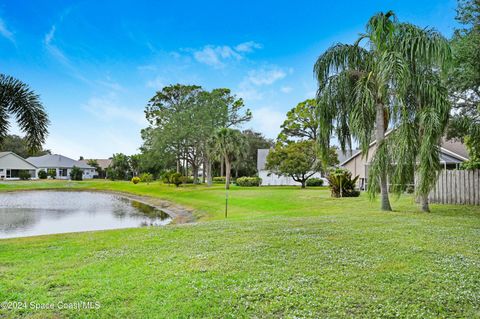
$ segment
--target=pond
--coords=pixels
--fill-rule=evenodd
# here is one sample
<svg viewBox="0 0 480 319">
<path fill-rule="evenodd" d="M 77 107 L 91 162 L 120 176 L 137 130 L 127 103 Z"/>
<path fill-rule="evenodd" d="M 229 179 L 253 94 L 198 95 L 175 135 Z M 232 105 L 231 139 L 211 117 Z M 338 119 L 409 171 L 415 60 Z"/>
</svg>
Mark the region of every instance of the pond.
<svg viewBox="0 0 480 319">
<path fill-rule="evenodd" d="M 80 191 L 27 191 L 29 192 L 5 193 L 0 193 L 0 238 L 8 238 L 72 232 L 103 230 L 147 226 L 161 226 L 167 224 L 172 220 L 166 213 L 147 205 L 112 194 Z"/>
</svg>

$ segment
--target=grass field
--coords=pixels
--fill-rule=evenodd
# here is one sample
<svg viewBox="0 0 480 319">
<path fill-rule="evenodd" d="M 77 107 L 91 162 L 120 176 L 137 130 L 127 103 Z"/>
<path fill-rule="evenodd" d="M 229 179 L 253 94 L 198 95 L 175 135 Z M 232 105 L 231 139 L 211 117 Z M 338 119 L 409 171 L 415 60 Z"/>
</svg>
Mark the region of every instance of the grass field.
<svg viewBox="0 0 480 319">
<path fill-rule="evenodd" d="M 130 183 L 101 181 L 67 182 L 56 181 L 42 182 L 0 183 L 0 191 L 33 188 L 86 188 L 121 191 L 160 197 L 197 210 L 198 223 L 168 226 L 163 228 L 145 228 L 45 236 L 0 240 L 0 301 L 26 301 L 28 309 L 0 310 L 0 317 L 57 318 L 69 317 L 90 318 L 176 318 L 195 317 L 233 318 L 244 317 L 335 318 L 354 317 L 425 318 L 480 317 L 480 207 L 433 205 L 431 214 L 419 213 L 410 196 L 391 200 L 396 212 L 384 213 L 378 211 L 378 203 L 372 202 L 365 196 L 359 198 L 331 199 L 327 189 L 302 189 L 291 187 L 246 188 L 233 187 L 230 193 L 229 219 L 223 219 L 224 191 L 221 186 L 208 187 L 191 185 L 179 189 L 155 183 L 134 185 Z M 59 305 L 81 301 L 99 302 L 100 309 L 58 309 Z M 54 309 L 40 310 L 29 309 L 35 305 L 54 304 Z"/>
</svg>

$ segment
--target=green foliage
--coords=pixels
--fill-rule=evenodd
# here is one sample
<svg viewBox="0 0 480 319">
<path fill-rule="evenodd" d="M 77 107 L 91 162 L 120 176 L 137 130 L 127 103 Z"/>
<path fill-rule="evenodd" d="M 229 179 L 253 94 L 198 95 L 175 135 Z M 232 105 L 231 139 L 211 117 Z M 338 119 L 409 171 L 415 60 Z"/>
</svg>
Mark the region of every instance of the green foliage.
<svg viewBox="0 0 480 319">
<path fill-rule="evenodd" d="M 126 155 L 121 153 L 113 154 L 111 166 L 107 170 L 107 176 L 112 180 L 128 180 L 131 175 L 131 171 L 129 157 Z"/>
<path fill-rule="evenodd" d="M 70 179 L 72 180 L 81 181 L 83 178 L 83 171 L 79 168 L 75 166 L 71 169 L 70 174 Z"/>
<path fill-rule="evenodd" d="M 25 170 L 20 170 L 18 174 L 19 178 L 22 180 L 27 180 L 31 179 L 31 176 L 29 172 Z"/>
<path fill-rule="evenodd" d="M 244 136 L 239 130 L 232 129 L 226 128 L 222 128 L 216 132 L 214 139 L 215 143 L 214 148 L 221 156 L 225 161 L 226 173 L 226 179 L 225 183 L 227 190 L 231 181 L 231 165 L 233 162 L 242 160 L 245 155 L 246 151 L 248 147 L 247 142 Z"/>
<path fill-rule="evenodd" d="M 41 179 L 47 179 L 48 177 L 48 173 L 44 170 L 40 170 L 38 173 L 38 178 Z"/>
<path fill-rule="evenodd" d="M 177 187 L 183 183 L 184 181 L 184 175 L 183 177 L 180 173 L 174 172 L 176 173 L 172 173 L 170 177 L 171 183 L 172 183 Z"/>
<path fill-rule="evenodd" d="M 10 124 L 9 122 L 10 118 L 15 118 L 22 132 L 26 132 L 24 140 L 28 148 L 29 152 L 33 153 L 40 151 L 48 133 L 48 129 L 49 121 L 48 116 L 42 104 L 38 95 L 30 89 L 28 85 L 8 75 L 0 74 L 0 112 L 2 120 L 0 123 L 0 146 L 3 140 L 6 135 Z"/>
<path fill-rule="evenodd" d="M 352 179 L 352 174 L 348 170 L 341 168 L 336 168 L 330 170 L 327 175 L 327 178 L 331 192 L 331 197 L 356 197 L 360 196 L 360 191 L 356 189 L 356 185 L 359 175 Z"/>
<path fill-rule="evenodd" d="M 246 153 L 242 155 L 242 160 L 235 161 L 232 165 L 238 176 L 252 176 L 258 173 L 257 170 L 257 163 L 258 149 L 268 149 L 274 145 L 273 140 L 265 138 L 261 133 L 250 130 L 244 130 L 241 134 L 245 137 L 246 143 L 248 146 L 245 151 Z"/>
<path fill-rule="evenodd" d="M 40 148 L 38 151 L 32 152 L 29 148 L 28 143 L 26 139 L 16 135 L 6 135 L 2 141 L 0 141 L 0 151 L 10 151 L 24 158 L 27 158 L 31 156 L 41 156 L 52 153 L 49 150 L 44 150 Z"/>
<path fill-rule="evenodd" d="M 253 176 L 255 177 L 241 177 L 236 179 L 236 185 L 246 187 L 257 187 L 261 185 L 262 181 L 263 180 L 259 177 Z"/>
<path fill-rule="evenodd" d="M 458 2 L 457 16 L 456 18 L 462 27 L 455 30 L 454 35 L 450 41 L 453 53 L 452 66 L 447 80 L 450 97 L 454 105 L 455 111 L 449 125 L 448 137 L 462 139 L 466 136 L 470 136 L 470 139 L 474 140 L 477 145 L 480 145 L 480 37 L 480 2 L 475 0 L 463 0 Z M 468 166 L 475 166 L 475 163 L 465 165 Z"/>
<path fill-rule="evenodd" d="M 318 136 L 319 124 L 318 118 L 316 114 L 317 104 L 316 99 L 309 99 L 300 103 L 294 108 L 287 113 L 287 118 L 281 126 L 282 130 L 278 136 L 278 140 L 285 142 L 292 139 L 303 139 L 316 141 Z"/>
<path fill-rule="evenodd" d="M 140 176 L 140 181 L 148 184 L 154 180 L 153 175 L 150 173 L 142 173 Z"/>
<path fill-rule="evenodd" d="M 468 151 L 470 158 L 469 160 L 462 163 L 460 167 L 461 169 L 470 170 L 480 169 L 480 144 L 477 143 L 475 139 L 474 139 L 469 136 L 464 137 L 464 142 L 468 150 Z"/>
<path fill-rule="evenodd" d="M 138 184 L 141 180 L 142 179 L 136 176 L 132 178 L 131 181 L 133 184 Z"/>
<path fill-rule="evenodd" d="M 416 170 L 418 178 L 418 195 L 425 197 L 435 182 L 439 168 L 438 143 L 446 127 L 451 107 L 446 89 L 441 79 L 451 56 L 451 51 L 447 40 L 434 30 L 421 28 L 408 23 L 399 23 L 392 11 L 377 14 L 369 20 L 365 31 L 354 44 L 337 44 L 331 47 L 319 57 L 314 67 L 319 87 L 317 97 L 320 129 L 319 136 L 320 149 L 323 162 L 327 158 L 332 134 L 336 135 L 343 152 L 352 148 L 352 138 L 358 141 L 364 156 L 367 155 L 373 135 L 379 144 L 369 171 L 369 191 L 372 197 L 381 190 L 382 196 L 382 209 L 391 210 L 388 198 L 387 179 L 401 190 Z M 392 137 L 386 135 L 388 124 L 398 137 L 394 142 Z"/>
<path fill-rule="evenodd" d="M 56 177 L 56 169 L 48 169 L 47 172 L 48 176 L 52 178 L 53 179 L 57 178 Z"/>
<path fill-rule="evenodd" d="M 305 188 L 305 184 L 308 179 L 317 172 L 321 171 L 321 164 L 318 159 L 316 143 L 313 141 L 300 141 L 296 142 L 292 142 L 286 145 L 277 144 L 275 148 L 269 152 L 267 157 L 266 168 L 277 175 L 289 176 L 294 180 L 301 183 L 303 189 Z"/>
<path fill-rule="evenodd" d="M 167 184 L 169 185 L 173 183 L 172 179 L 172 175 L 177 172 L 172 170 L 167 170 L 162 173 L 160 177 L 163 183 Z"/>
<path fill-rule="evenodd" d="M 309 187 L 318 187 L 323 186 L 324 182 L 323 179 L 319 178 L 312 177 L 314 178 L 309 178 L 306 182 L 306 186 Z"/>
<path fill-rule="evenodd" d="M 212 179 L 213 183 L 224 184 L 225 184 L 226 180 L 226 177 L 222 177 L 218 176 L 219 177 L 213 177 Z"/>
<path fill-rule="evenodd" d="M 95 168 L 97 178 L 98 177 L 104 177 L 104 172 L 100 166 L 99 165 L 97 161 L 98 160 L 93 159 L 89 159 L 88 161 L 87 159 L 87 165 L 88 165 Z"/>
</svg>

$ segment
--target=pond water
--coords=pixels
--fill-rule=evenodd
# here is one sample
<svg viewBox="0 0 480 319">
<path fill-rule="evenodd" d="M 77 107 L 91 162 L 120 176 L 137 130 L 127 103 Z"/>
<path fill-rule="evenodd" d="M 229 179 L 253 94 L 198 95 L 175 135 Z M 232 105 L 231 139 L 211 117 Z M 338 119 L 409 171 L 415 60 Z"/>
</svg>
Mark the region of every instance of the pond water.
<svg viewBox="0 0 480 319">
<path fill-rule="evenodd" d="M 150 206 L 138 202 L 132 201 L 116 195 L 103 193 L 91 192 L 57 191 L 27 191 L 29 192 L 5 193 L 0 193 L 0 238 L 8 238 L 60 233 L 114 229 L 147 226 L 159 226 L 167 224 L 172 220 L 167 214 Z"/>
</svg>

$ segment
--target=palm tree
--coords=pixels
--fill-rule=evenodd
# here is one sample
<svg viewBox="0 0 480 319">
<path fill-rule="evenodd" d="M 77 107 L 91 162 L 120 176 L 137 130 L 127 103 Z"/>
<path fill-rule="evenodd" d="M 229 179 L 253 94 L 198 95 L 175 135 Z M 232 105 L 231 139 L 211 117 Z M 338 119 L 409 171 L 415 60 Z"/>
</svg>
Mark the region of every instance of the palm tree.
<svg viewBox="0 0 480 319">
<path fill-rule="evenodd" d="M 439 79 L 439 71 L 448 59 L 450 53 L 448 42 L 434 30 L 422 29 L 412 25 L 399 23 L 392 11 L 375 15 L 367 23 L 366 30 L 353 45 L 345 44 L 337 44 L 331 47 L 318 58 L 314 67 L 314 72 L 318 81 L 317 101 L 320 126 L 319 141 L 322 157 L 327 158 L 331 134 L 335 133 L 344 152 L 352 147 L 352 138 L 358 142 L 365 157 L 374 136 L 376 143 L 376 151 L 369 170 L 368 192 L 373 196 L 380 191 L 382 210 L 390 211 L 391 207 L 388 194 L 388 177 L 394 190 L 399 192 L 413 176 L 413 171 L 417 169 L 419 176 L 418 195 L 424 198 L 431 186 L 435 182 L 438 170 L 438 139 L 442 136 L 449 109 L 446 93 Z M 390 124 L 393 132 L 386 138 L 387 129 Z M 392 147 L 393 140 L 402 144 Z"/>
<path fill-rule="evenodd" d="M 21 130 L 26 133 L 25 138 L 28 147 L 31 152 L 41 150 L 41 147 L 45 140 L 48 133 L 48 126 L 49 122 L 47 114 L 37 95 L 24 83 L 10 76 L 0 74 L 0 145 L 7 134 L 10 123 L 8 117 L 14 115 Z"/>
<path fill-rule="evenodd" d="M 242 157 L 242 156 L 246 151 L 247 147 L 247 143 L 245 138 L 239 130 L 226 128 L 221 128 L 216 132 L 215 139 L 215 148 L 225 160 L 226 189 L 229 189 L 231 176 L 231 168 L 232 162 Z"/>
</svg>

